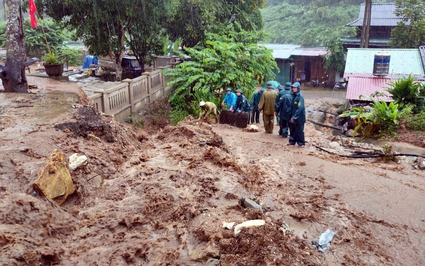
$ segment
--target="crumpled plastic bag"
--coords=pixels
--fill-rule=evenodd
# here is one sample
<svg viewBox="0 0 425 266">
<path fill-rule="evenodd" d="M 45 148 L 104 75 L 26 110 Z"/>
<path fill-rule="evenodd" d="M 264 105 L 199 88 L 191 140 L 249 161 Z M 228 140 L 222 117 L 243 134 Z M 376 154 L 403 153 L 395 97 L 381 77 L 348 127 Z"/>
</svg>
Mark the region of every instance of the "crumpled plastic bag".
<svg viewBox="0 0 425 266">
<path fill-rule="evenodd" d="M 331 242 L 333 237 L 336 233 L 329 229 L 328 229 L 323 233 L 321 234 L 319 238 L 312 241 L 313 244 L 317 246 L 318 251 L 323 252 L 323 253 L 329 250 L 330 246 L 330 242 Z"/>
</svg>

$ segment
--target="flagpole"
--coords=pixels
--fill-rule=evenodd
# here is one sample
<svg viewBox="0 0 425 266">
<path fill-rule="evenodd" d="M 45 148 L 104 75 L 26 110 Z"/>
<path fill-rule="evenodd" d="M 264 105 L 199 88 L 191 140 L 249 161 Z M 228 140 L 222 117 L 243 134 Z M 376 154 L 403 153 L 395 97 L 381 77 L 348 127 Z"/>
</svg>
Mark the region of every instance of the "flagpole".
<svg viewBox="0 0 425 266">
<path fill-rule="evenodd" d="M 39 18 L 40 23 L 39 23 L 42 29 L 43 34 L 48 50 L 49 54 L 51 54 L 50 46 L 49 46 L 46 35 L 43 25 L 41 24 L 44 24 L 40 22 L 43 20 L 41 20 L 39 15 L 37 11 L 36 13 L 38 20 Z"/>
</svg>

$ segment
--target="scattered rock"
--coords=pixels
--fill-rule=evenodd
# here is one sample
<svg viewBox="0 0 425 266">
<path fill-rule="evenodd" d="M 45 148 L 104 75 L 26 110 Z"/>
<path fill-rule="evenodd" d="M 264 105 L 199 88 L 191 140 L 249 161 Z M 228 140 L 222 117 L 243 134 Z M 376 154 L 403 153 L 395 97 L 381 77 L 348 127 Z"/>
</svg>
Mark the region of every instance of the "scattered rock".
<svg viewBox="0 0 425 266">
<path fill-rule="evenodd" d="M 220 260 L 212 258 L 211 258 L 206 262 L 205 266 L 216 266 L 220 265 Z"/>
<path fill-rule="evenodd" d="M 248 208 L 254 208 L 258 209 L 263 213 L 262 207 L 254 201 L 249 199 L 247 199 L 244 197 L 243 197 L 240 199 L 240 203 L 243 207 Z"/>
<path fill-rule="evenodd" d="M 265 225 L 265 221 L 263 220 L 251 220 L 244 222 L 235 226 L 234 231 L 235 236 L 238 236 L 243 228 L 256 227 L 262 226 Z"/>
<path fill-rule="evenodd" d="M 219 251 L 217 247 L 214 247 L 210 244 L 202 243 L 201 245 L 197 246 L 197 248 L 191 252 L 189 256 L 190 256 L 191 260 L 196 261 L 205 261 L 206 258 L 211 257 L 215 257 L 219 256 Z"/>
<path fill-rule="evenodd" d="M 47 158 L 43 167 L 39 172 L 35 181 L 33 185 L 35 190 L 39 191 L 43 195 L 48 198 L 53 200 L 60 205 L 65 201 L 67 197 L 75 191 L 73 182 L 65 161 L 64 159 L 64 155 L 55 149 L 51 155 Z"/>
<path fill-rule="evenodd" d="M 235 223 L 236 222 L 227 222 L 223 221 L 223 228 L 230 229 L 228 230 L 232 229 Z"/>
<path fill-rule="evenodd" d="M 415 163 L 419 169 L 424 170 L 425 170 L 425 159 L 421 157 L 418 157 L 415 162 Z"/>
<path fill-rule="evenodd" d="M 328 145 L 333 148 L 336 148 L 340 146 L 341 145 L 337 142 L 330 142 Z"/>
<path fill-rule="evenodd" d="M 93 140 L 99 142 L 101 142 L 101 139 L 98 137 L 91 133 L 90 132 L 87 136 L 87 137 L 89 140 Z"/>
<path fill-rule="evenodd" d="M 248 132 L 259 132 L 259 130 L 258 126 L 254 125 L 249 125 L 244 129 L 243 130 L 243 131 Z"/>
<path fill-rule="evenodd" d="M 145 162 L 149 160 L 150 157 L 147 151 L 146 150 L 142 152 L 141 152 L 139 156 L 139 158 L 141 162 Z"/>
<path fill-rule="evenodd" d="M 344 134 L 348 137 L 354 137 L 354 130 L 352 129 L 350 129 Z M 360 137 L 361 135 L 358 131 L 355 136 L 356 137 Z"/>
<path fill-rule="evenodd" d="M 72 171 L 80 167 L 80 166 L 84 166 L 87 165 L 88 161 L 86 160 L 88 160 L 87 156 L 83 155 L 79 156 L 78 153 L 73 153 L 69 158 L 69 163 L 68 165 L 69 167 Z"/>
</svg>

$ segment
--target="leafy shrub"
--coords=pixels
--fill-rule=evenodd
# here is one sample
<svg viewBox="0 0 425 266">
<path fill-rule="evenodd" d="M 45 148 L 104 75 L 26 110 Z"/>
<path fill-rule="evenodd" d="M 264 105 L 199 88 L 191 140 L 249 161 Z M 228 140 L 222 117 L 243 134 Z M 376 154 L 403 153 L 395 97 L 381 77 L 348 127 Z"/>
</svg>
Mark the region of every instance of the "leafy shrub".
<svg viewBox="0 0 425 266">
<path fill-rule="evenodd" d="M 25 19 L 23 24 L 25 41 L 25 49 L 26 55 L 30 56 L 41 57 L 48 50 L 47 47 L 45 37 L 42 30 L 41 26 L 34 28 L 31 27 L 29 18 Z M 72 33 L 62 27 L 51 19 L 43 19 L 38 22 L 42 25 L 46 33 L 46 37 L 51 49 L 55 49 L 60 48 L 64 41 L 72 39 Z M 0 22 L 0 46 L 5 48 L 6 44 L 6 29 L 5 22 Z"/>
<path fill-rule="evenodd" d="M 57 56 L 55 52 L 52 51 L 51 53 L 48 53 L 43 56 L 42 60 L 47 64 L 57 64 L 61 63 L 58 56 Z"/>
<path fill-rule="evenodd" d="M 404 121 L 406 128 L 411 130 L 420 131 L 425 131 L 425 113 L 423 110 L 423 112 L 413 115 L 410 116 L 405 118 Z"/>
<path fill-rule="evenodd" d="M 391 88 L 387 88 L 387 91 L 392 94 L 392 97 L 395 103 L 399 105 L 401 109 L 402 109 L 409 104 L 413 104 L 414 105 L 413 109 L 413 113 L 418 113 L 424 110 L 425 104 L 424 100 L 425 96 L 425 89 L 424 85 L 420 83 L 415 81 L 413 77 L 409 75 L 409 77 L 400 79 L 390 83 Z"/>
<path fill-rule="evenodd" d="M 363 138 L 367 138 L 377 136 L 381 136 L 385 135 L 392 134 L 397 127 L 401 112 L 398 108 L 398 105 L 392 102 L 388 104 L 384 100 L 379 101 L 373 100 L 372 102 L 372 106 L 356 107 L 344 112 L 340 117 L 349 117 L 357 120 L 358 124 L 354 130 L 355 134 L 360 130 Z"/>
<path fill-rule="evenodd" d="M 63 60 L 67 59 L 67 62 L 69 66 L 78 66 L 82 65 L 82 52 L 81 50 L 76 48 L 62 47 L 60 50 L 60 55 Z"/>
<path fill-rule="evenodd" d="M 172 121 L 173 121 L 173 125 L 175 125 L 180 121 L 189 115 L 188 111 L 184 110 L 173 110 L 169 115 Z"/>
<path fill-rule="evenodd" d="M 229 28 L 228 33 L 223 35 L 213 34 L 208 34 L 208 39 L 206 42 L 206 47 L 197 46 L 192 48 L 184 48 L 190 57 L 190 61 L 186 61 L 178 65 L 173 69 L 168 69 L 164 71 L 164 75 L 171 77 L 169 85 L 174 87 L 169 100 L 173 108 L 173 112 L 177 112 L 175 117 L 180 117 L 184 110 L 189 114 L 195 115 L 199 110 L 199 100 L 210 101 L 216 103 L 219 107 L 220 99 L 223 95 L 222 90 L 228 87 L 236 89 L 239 88 L 243 90 L 245 97 L 250 98 L 260 80 L 266 78 L 274 78 L 273 70 L 278 68 L 270 50 L 257 44 L 258 38 L 258 33 L 242 31 L 237 32 Z"/>
</svg>

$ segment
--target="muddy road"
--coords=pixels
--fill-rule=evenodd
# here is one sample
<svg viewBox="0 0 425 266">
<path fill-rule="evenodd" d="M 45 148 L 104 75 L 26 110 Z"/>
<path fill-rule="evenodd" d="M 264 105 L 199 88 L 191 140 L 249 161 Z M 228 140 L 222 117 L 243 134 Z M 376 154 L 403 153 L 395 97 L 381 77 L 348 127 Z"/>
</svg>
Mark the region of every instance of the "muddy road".
<svg viewBox="0 0 425 266">
<path fill-rule="evenodd" d="M 114 122 L 110 117 L 100 116 L 101 121 L 109 127 L 115 141 L 109 141 L 100 131 L 96 132 L 98 139 L 75 135 L 72 130 L 57 130 L 59 124 L 68 123 L 82 124 L 86 119 L 81 111 L 85 102 L 77 97 L 79 90 L 75 88 L 60 92 L 60 84 L 54 89 L 41 89 L 34 94 L 16 97 L 1 94 L 0 123 L 0 172 L 0 264 L 5 265 L 425 265 L 425 237 L 425 173 L 412 167 L 412 158 L 386 162 L 380 159 L 359 159 L 345 158 L 318 150 L 313 144 L 342 154 L 347 147 L 330 146 L 330 142 L 340 142 L 339 137 L 333 136 L 330 129 L 317 128 L 312 124 L 306 123 L 306 149 L 285 146 L 286 141 L 276 134 L 270 135 L 259 132 L 246 132 L 232 126 L 201 123 L 188 117 L 176 126 L 163 126 L 157 130 Z M 56 148 L 68 158 L 73 153 L 85 154 L 89 159 L 86 166 L 70 172 L 77 191 L 60 206 L 35 192 L 32 185 L 45 159 Z M 231 230 L 223 228 L 223 222 L 241 223 L 253 219 L 265 220 L 264 226 L 245 229 L 238 236 Z M 328 228 L 336 233 L 327 252 L 320 253 L 311 242 Z M 336 104 L 340 99 L 311 97 L 305 92 L 307 109 L 315 111 L 325 102 Z M 262 206 L 262 212 L 254 208 L 245 208 L 238 203 L 242 196 L 254 200 Z M 415 153 L 423 153 L 423 148 L 415 147 Z M 394 147 L 410 147 L 401 142 Z M 49 107 L 48 114 L 42 111 L 45 106 Z"/>
</svg>

